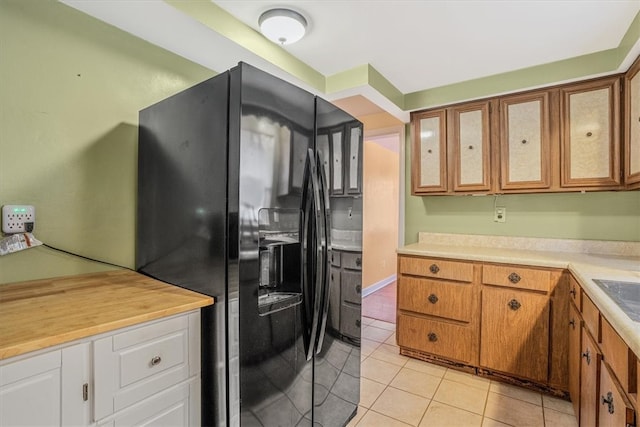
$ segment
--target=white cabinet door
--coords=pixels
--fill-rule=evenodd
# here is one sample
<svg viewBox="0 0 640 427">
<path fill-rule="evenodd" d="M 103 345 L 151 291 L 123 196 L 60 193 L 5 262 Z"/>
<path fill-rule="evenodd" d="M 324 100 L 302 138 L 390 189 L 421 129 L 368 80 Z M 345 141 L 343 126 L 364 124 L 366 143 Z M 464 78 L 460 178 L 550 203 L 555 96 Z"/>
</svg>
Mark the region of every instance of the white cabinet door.
<svg viewBox="0 0 640 427">
<path fill-rule="evenodd" d="M 57 350 L 5 365 L 0 368 L 0 426 L 4 427 L 23 426 L 61 426 L 61 420 L 61 351 Z"/>
</svg>

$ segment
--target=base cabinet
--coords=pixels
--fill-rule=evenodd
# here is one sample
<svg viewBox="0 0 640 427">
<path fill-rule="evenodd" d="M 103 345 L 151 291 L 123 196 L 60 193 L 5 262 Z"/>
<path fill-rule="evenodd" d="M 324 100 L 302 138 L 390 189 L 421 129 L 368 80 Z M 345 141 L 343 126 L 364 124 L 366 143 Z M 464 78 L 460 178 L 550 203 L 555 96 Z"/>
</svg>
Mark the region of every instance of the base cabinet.
<svg viewBox="0 0 640 427">
<path fill-rule="evenodd" d="M 328 316 L 328 327 L 341 336 L 352 338 L 360 337 L 361 326 L 362 276 L 362 252 L 343 251 L 334 249 L 331 254 L 330 285 L 330 300 Z"/>
<path fill-rule="evenodd" d="M 5 360 L 0 365 L 0 427 L 26 426 L 87 426 L 95 423 L 100 426 L 161 425 L 179 426 L 200 425 L 200 312 L 195 311 L 163 319 L 149 322 L 67 344 L 59 348 Z"/>
<path fill-rule="evenodd" d="M 636 417 L 637 381 L 640 374 L 637 369 L 640 362 L 604 316 L 600 312 L 598 308 L 573 277 L 570 277 L 571 288 L 574 298 L 569 305 L 569 383 L 570 395 L 579 424 L 584 427 L 600 426 L 632 427 L 637 425 Z"/>
</svg>

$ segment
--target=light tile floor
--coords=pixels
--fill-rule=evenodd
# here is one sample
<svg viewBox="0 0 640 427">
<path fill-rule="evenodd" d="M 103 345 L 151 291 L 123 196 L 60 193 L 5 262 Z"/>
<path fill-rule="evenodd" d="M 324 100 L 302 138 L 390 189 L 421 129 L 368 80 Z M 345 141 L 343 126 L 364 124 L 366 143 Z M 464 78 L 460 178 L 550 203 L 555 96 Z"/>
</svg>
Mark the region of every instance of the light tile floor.
<svg viewBox="0 0 640 427">
<path fill-rule="evenodd" d="M 578 427 L 571 403 L 566 401 L 517 387 L 493 381 L 418 360 L 399 355 L 399 350 L 395 343 L 395 324 L 364 317 L 362 333 L 361 396 L 358 414 L 347 426 L 370 427 L 415 427 L 438 426 L 473 427 L 535 426 L 558 427 Z"/>
</svg>

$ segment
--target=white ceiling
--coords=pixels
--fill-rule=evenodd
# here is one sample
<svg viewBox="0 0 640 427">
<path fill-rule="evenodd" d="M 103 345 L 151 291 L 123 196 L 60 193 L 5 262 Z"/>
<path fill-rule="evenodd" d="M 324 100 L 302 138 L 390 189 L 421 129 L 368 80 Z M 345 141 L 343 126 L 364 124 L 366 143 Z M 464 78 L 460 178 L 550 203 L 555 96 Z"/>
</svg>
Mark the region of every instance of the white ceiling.
<svg viewBox="0 0 640 427">
<path fill-rule="evenodd" d="M 298 43 L 282 47 L 287 51 L 326 77 L 369 63 L 401 92 L 405 94 L 588 54 L 617 47 L 640 9 L 640 0 L 273 0 L 214 0 L 215 4 L 224 9 L 248 26 L 257 30 L 258 17 L 266 10 L 276 7 L 287 7 L 302 13 L 309 22 L 308 34 Z M 313 92 L 317 91 L 259 55 L 219 34 L 161 0 L 60 0 L 64 3 L 213 70 L 222 72 L 243 60 L 273 73 Z M 363 95 L 396 116 L 406 118 L 406 114 L 367 86 L 343 91 L 339 96 Z M 637 42 L 619 71 L 640 53 L 640 42 Z"/>
<path fill-rule="evenodd" d="M 273 2 L 262 0 L 214 0 L 214 2 L 251 27 L 258 29 L 257 21 L 261 13 L 275 6 L 289 7 L 303 14 L 310 23 L 308 34 L 297 43 L 284 48 L 324 75 L 331 75 L 369 63 L 403 93 L 408 93 L 551 62 L 617 47 L 640 8 L 640 0 L 505 0 L 501 1 L 473 0 L 304 0 L 281 0 Z"/>
</svg>

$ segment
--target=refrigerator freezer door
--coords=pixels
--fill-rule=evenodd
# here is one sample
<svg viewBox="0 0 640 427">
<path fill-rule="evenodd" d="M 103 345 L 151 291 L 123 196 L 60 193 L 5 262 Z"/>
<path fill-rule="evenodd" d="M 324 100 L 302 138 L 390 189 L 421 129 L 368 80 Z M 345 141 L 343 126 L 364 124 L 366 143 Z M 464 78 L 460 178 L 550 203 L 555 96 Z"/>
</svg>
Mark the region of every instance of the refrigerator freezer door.
<svg viewBox="0 0 640 427">
<path fill-rule="evenodd" d="M 303 316 L 304 296 L 300 302 L 295 299 L 301 294 L 301 247 L 304 243 L 299 235 L 306 150 L 313 148 L 314 98 L 312 94 L 245 64 L 241 64 L 232 71 L 230 117 L 237 117 L 237 125 L 231 125 L 229 131 L 230 156 L 229 171 L 237 171 L 237 183 L 230 174 L 229 199 L 237 204 L 237 235 L 230 238 L 236 239 L 239 254 L 236 267 L 239 279 L 237 283 L 229 283 L 229 295 L 238 301 L 239 319 L 237 323 L 229 322 L 230 335 L 237 333 L 239 343 L 237 356 L 230 353 L 230 360 L 237 360 L 240 396 L 230 396 L 230 414 L 239 414 L 240 425 L 287 426 L 310 425 L 313 402 L 313 364 L 306 359 L 303 335 L 305 320 Z M 285 302 L 279 307 L 277 300 Z"/>
</svg>

